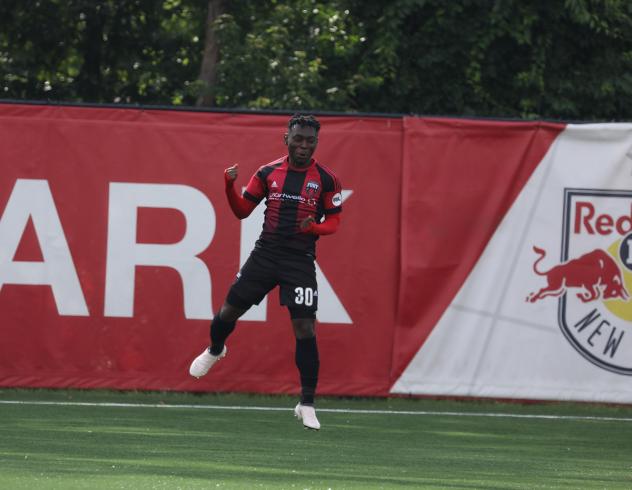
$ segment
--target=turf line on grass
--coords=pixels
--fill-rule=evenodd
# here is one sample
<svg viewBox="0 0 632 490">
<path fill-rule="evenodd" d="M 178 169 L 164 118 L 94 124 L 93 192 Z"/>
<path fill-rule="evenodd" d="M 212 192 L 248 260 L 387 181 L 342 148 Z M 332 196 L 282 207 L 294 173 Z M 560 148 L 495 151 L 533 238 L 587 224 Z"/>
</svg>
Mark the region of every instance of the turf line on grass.
<svg viewBox="0 0 632 490">
<path fill-rule="evenodd" d="M 319 412 L 330 413 L 355 414 L 400 415 L 435 416 L 470 417 L 485 417 L 508 418 L 567 420 L 615 421 L 620 422 L 632 422 L 632 418 L 621 417 L 555 415 L 529 414 L 517 414 L 486 412 L 424 411 L 386 410 L 352 409 L 336 409 L 318 408 Z M 159 404 L 137 403 L 95 402 L 40 401 L 8 400 L 0 400 L 0 405 L 37 405 L 85 407 L 122 408 L 148 408 L 218 410 L 259 411 L 292 411 L 293 408 L 250 406 L 242 406 L 190 404 Z"/>
</svg>

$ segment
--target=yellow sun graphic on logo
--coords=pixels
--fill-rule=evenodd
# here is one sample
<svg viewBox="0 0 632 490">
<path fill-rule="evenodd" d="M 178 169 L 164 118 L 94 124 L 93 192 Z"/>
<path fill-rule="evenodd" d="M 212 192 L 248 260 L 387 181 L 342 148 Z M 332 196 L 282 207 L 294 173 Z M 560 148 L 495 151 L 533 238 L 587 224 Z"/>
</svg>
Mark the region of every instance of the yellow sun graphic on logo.
<svg viewBox="0 0 632 490">
<path fill-rule="evenodd" d="M 621 262 L 619 255 L 619 251 L 621 240 L 616 240 L 607 250 L 614 259 L 622 273 L 623 283 L 630 297 L 626 300 L 616 299 L 605 300 L 603 303 L 606 308 L 615 315 L 624 320 L 632 322 L 632 274 Z"/>
</svg>

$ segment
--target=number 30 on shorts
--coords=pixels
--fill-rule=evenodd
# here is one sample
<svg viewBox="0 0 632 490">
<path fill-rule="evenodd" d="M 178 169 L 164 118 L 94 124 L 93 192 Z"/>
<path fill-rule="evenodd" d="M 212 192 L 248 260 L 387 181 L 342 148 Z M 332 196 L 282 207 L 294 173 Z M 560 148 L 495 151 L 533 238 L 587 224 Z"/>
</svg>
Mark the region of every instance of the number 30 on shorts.
<svg viewBox="0 0 632 490">
<path fill-rule="evenodd" d="M 299 305 L 312 306 L 314 302 L 315 291 L 309 287 L 304 288 L 300 287 L 296 287 L 294 291 L 296 292 L 295 300 L 295 304 Z"/>
</svg>

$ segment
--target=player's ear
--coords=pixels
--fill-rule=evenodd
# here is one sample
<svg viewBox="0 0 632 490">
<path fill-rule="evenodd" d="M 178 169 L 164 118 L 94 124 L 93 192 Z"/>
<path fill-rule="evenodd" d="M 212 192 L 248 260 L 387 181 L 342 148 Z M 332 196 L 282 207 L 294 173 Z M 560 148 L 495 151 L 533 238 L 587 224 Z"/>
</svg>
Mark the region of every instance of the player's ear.
<svg viewBox="0 0 632 490">
<path fill-rule="evenodd" d="M 284 143 L 287 147 L 288 143 L 288 133 L 285 133 L 284 136 Z"/>
</svg>

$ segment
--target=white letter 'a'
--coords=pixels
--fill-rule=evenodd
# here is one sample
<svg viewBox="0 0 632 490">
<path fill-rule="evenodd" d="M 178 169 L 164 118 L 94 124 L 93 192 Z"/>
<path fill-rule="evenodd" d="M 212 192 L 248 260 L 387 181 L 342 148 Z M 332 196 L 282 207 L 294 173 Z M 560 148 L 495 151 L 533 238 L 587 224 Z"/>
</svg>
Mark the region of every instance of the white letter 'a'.
<svg viewBox="0 0 632 490">
<path fill-rule="evenodd" d="M 185 317 L 191 319 L 212 319 L 211 296 L 211 278 L 207 267 L 197 255 L 207 249 L 214 235 L 216 223 L 214 210 L 208 198 L 197 189 L 185 185 L 110 183 L 105 302 L 104 315 L 118 317 L 133 317 L 135 266 L 160 266 L 174 268 L 179 274 L 183 284 Z M 152 244 L 136 243 L 137 221 L 137 211 L 138 207 L 169 208 L 182 212 L 186 220 L 186 233 L 179 242 L 172 244 Z"/>
<path fill-rule="evenodd" d="M 4 284 L 39 285 L 50 285 L 60 315 L 77 316 L 89 316 L 88 310 L 69 249 L 47 180 L 37 180 L 17 179 L 0 222 L 0 291 Z M 42 262 L 13 261 L 14 257 L 28 222 L 31 217 L 43 258 Z"/>
</svg>

